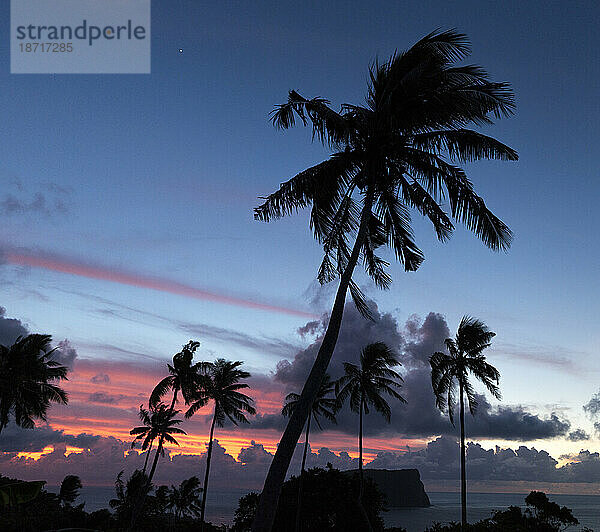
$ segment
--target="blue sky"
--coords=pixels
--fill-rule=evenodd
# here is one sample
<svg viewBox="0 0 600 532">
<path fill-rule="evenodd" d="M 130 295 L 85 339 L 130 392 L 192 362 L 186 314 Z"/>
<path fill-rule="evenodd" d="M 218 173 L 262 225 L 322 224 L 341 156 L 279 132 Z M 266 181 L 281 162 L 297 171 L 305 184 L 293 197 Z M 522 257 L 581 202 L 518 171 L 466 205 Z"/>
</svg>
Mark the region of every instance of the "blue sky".
<svg viewBox="0 0 600 532">
<path fill-rule="evenodd" d="M 566 408 L 574 424 L 591 428 L 580 408 L 599 388 L 597 267 L 600 257 L 597 200 L 600 191 L 594 147 L 598 142 L 600 65 L 596 58 L 598 7 L 594 2 L 402 2 L 254 3 L 231 2 L 208 5 L 195 1 L 171 1 L 152 4 L 152 75 L 10 75 L 7 38 L 0 43 L 1 123 L 0 202 L 10 196 L 23 202 L 22 212 L 0 211 L 0 245 L 46 251 L 93 264 L 162 277 L 220 292 L 320 313 L 330 302 L 312 308 L 309 299 L 321 254 L 310 234 L 305 213 L 270 225 L 252 221 L 252 208 L 281 182 L 329 154 L 301 128 L 281 134 L 268 123 L 268 113 L 293 88 L 308 96 L 326 96 L 334 105 L 363 102 L 369 63 L 408 46 L 433 29 L 454 27 L 470 36 L 473 52 L 470 61 L 483 65 L 495 80 L 512 82 L 517 100 L 516 115 L 497 124 L 488 132 L 520 152 L 519 163 L 476 163 L 466 168 L 480 194 L 516 234 L 508 254 L 494 254 L 461 228 L 445 246 L 436 242 L 427 224 L 415 219 L 415 229 L 427 259 L 418 273 L 406 274 L 394 264 L 392 290 L 381 294 L 358 276 L 381 309 L 392 312 L 402 322 L 415 313 L 423 317 L 432 310 L 445 315 L 452 332 L 465 312 L 481 318 L 499 335 L 490 357 L 502 371 L 505 400 L 511 404 L 533 405 L 540 412 Z M 307 319 L 229 306 L 41 270 L 1 266 L 2 306 L 35 329 L 72 339 L 82 357 L 108 356 L 98 345 L 110 345 L 167 359 L 190 335 L 172 327 L 172 321 L 200 323 L 303 345 L 295 330 Z M 277 359 L 240 346 L 201 338 L 205 350 L 245 359 L 251 368 L 264 372 L 272 370 Z M 8 33 L 8 2 L 3 0 L 0 30 Z M 40 192 L 47 208 L 26 209 Z M 145 317 L 122 306 L 167 318 Z M 561 442 L 561 449 L 574 450 L 578 445 Z"/>
</svg>

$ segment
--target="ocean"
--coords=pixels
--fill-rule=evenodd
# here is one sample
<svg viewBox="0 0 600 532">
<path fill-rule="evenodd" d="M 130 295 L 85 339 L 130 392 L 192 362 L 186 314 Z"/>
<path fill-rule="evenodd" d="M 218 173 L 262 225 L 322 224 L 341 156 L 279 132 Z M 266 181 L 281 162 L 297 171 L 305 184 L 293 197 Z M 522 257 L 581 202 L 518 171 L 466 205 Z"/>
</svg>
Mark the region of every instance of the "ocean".
<svg viewBox="0 0 600 532">
<path fill-rule="evenodd" d="M 383 517 L 387 526 L 402 526 L 409 532 L 421 532 L 436 521 L 443 523 L 460 520 L 460 493 L 428 492 L 432 506 L 428 508 L 396 508 L 384 513 Z M 503 493 L 468 493 L 468 521 L 474 522 L 491 516 L 492 510 L 503 510 L 512 505 L 524 507 L 524 500 L 527 494 Z M 550 500 L 572 509 L 575 517 L 580 521 L 580 526 L 568 529 L 575 532 L 586 526 L 596 532 L 600 532 L 600 495 L 549 495 Z M 207 505 L 207 519 L 216 524 L 222 523 L 231 524 L 239 498 L 246 494 L 248 490 L 209 490 Z M 75 504 L 85 501 L 85 510 L 90 511 L 108 507 L 108 501 L 115 496 L 114 487 L 84 487 L 81 491 L 81 496 Z M 49 491 L 58 491 L 58 487 L 47 486 Z"/>
</svg>

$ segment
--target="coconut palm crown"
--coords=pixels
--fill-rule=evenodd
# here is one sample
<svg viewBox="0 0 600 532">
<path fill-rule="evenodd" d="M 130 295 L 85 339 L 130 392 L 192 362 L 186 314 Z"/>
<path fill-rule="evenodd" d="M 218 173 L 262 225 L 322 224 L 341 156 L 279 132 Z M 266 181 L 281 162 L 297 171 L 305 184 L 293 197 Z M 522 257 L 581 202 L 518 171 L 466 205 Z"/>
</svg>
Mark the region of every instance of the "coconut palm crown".
<svg viewBox="0 0 600 532">
<path fill-rule="evenodd" d="M 200 344 L 199 342 L 190 340 L 182 349 L 183 350 L 173 356 L 173 364 L 167 364 L 169 375 L 163 378 L 155 387 L 151 394 L 149 402 L 150 405 L 156 405 L 169 391 L 173 392 L 171 407 L 173 409 L 178 399 L 178 394 L 180 391 L 186 404 L 190 402 L 193 394 L 197 388 L 198 382 L 198 375 L 201 363 L 192 364 L 193 360 L 194 354 Z"/>
<path fill-rule="evenodd" d="M 294 90 L 290 91 L 287 102 L 276 107 L 272 114 L 273 125 L 281 129 L 291 128 L 298 118 L 304 125 L 311 124 L 313 136 L 335 151 L 328 159 L 302 172 L 283 184 L 255 210 L 255 219 L 266 221 L 282 217 L 302 208 L 311 207 L 310 224 L 316 239 L 323 245 L 324 256 L 318 275 L 320 283 L 329 282 L 343 274 L 350 262 L 352 246 L 351 237 L 359 236 L 360 256 L 367 272 L 379 287 L 388 288 L 391 282 L 386 262 L 375 253 L 377 249 L 388 244 L 407 271 L 417 270 L 424 257 L 412 235 L 410 209 L 430 219 L 439 240 L 446 241 L 455 228 L 443 204 L 448 201 L 452 218 L 463 223 L 493 250 L 508 249 L 512 237 L 510 229 L 488 209 L 459 164 L 482 159 L 518 160 L 517 152 L 500 141 L 465 127 L 471 124 L 478 126 L 492 124 L 492 119 L 510 115 L 514 109 L 513 93 L 507 83 L 490 82 L 484 69 L 474 65 L 454 66 L 469 54 L 470 46 L 465 35 L 450 30 L 428 34 L 405 53 L 396 53 L 385 63 L 376 62 L 370 69 L 370 81 L 365 105 L 343 104 L 339 112 L 333 110 L 326 99 L 319 97 L 307 99 Z M 358 286 L 352 281 L 349 289 L 360 311 L 369 313 Z"/>
<path fill-rule="evenodd" d="M 0 433 L 12 417 L 17 425 L 24 428 L 34 428 L 36 420 L 46 421 L 46 415 L 51 403 L 68 404 L 68 394 L 56 384 L 62 380 L 67 380 L 68 368 L 54 359 L 55 349 L 50 348 L 52 337 L 48 335 L 38 334 L 31 334 L 26 336 L 21 336 L 10 346 L 0 345 Z"/>
<path fill-rule="evenodd" d="M 497 369 L 487 362 L 482 352 L 491 345 L 491 340 L 495 335 L 483 322 L 469 316 L 463 316 L 454 339 L 446 339 L 445 344 L 449 354 L 436 352 L 430 358 L 432 385 L 436 399 L 436 405 L 440 410 L 448 412 L 450 420 L 454 425 L 454 411 L 457 403 L 456 392 L 462 389 L 467 401 L 471 414 L 474 415 L 477 407 L 477 402 L 474 389 L 469 379 L 470 374 L 485 385 L 488 390 L 495 398 L 500 399 L 499 382 L 500 375 Z"/>
</svg>

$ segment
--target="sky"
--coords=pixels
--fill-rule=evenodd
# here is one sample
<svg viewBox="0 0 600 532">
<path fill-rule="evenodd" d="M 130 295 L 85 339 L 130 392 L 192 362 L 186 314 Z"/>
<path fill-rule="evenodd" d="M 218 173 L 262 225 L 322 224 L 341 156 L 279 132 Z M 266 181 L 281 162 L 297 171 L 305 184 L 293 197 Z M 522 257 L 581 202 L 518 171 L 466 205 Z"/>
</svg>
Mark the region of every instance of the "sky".
<svg viewBox="0 0 600 532">
<path fill-rule="evenodd" d="M 72 396 L 68 407 L 51 407 L 48 424 L 24 433 L 13 427 L 0 435 L 6 470 L 20 477 L 43 474 L 68 451 L 91 482 L 110 484 L 117 471 L 92 480 L 93 465 L 128 447 L 138 408 L 165 371 L 165 363 L 190 339 L 201 341 L 198 358 L 242 360 L 249 371 L 259 414 L 247 428 L 225 428 L 218 435 L 224 454 L 238 464 L 251 455 L 261 464 L 252 477 L 258 484 L 284 425 L 278 413 L 284 394 L 300 387 L 326 321 L 335 286 L 318 287 L 315 279 L 322 252 L 310 234 L 306 212 L 269 224 L 253 221 L 252 209 L 281 182 L 330 155 L 303 127 L 281 133 L 269 125 L 268 114 L 294 88 L 307 97 L 324 96 L 334 105 L 364 102 L 369 64 L 405 48 L 436 28 L 456 28 L 470 37 L 473 52 L 468 62 L 484 65 L 493 79 L 512 83 L 518 111 L 485 131 L 519 151 L 519 162 L 482 162 L 465 167 L 479 194 L 516 235 L 508 253 L 493 253 L 460 226 L 447 244 L 437 243 L 429 226 L 415 217 L 415 233 L 427 259 L 417 272 L 405 274 L 397 263 L 390 267 L 394 282 L 388 293 L 377 290 L 360 271 L 356 276 L 380 319 L 375 325 L 363 324 L 350 303 L 332 368 L 334 378 L 343 361 L 355 359 L 363 342 L 387 338 L 401 354 L 408 406 L 398 408 L 390 426 L 378 419 L 369 420 L 366 445 L 369 461 L 393 450 L 401 468 L 443 447 L 450 456 L 456 430 L 436 412 L 427 386 L 426 357 L 453 333 L 464 313 L 481 318 L 497 335 L 486 356 L 501 371 L 502 402 L 482 397 L 480 413 L 466 424 L 474 449 L 522 449 L 524 465 L 498 482 L 542 481 L 530 466 L 544 450 L 555 462 L 543 481 L 600 485 L 599 436 L 600 388 L 597 275 L 600 247 L 596 234 L 599 185 L 593 147 L 597 143 L 599 64 L 595 61 L 597 4 L 549 2 L 340 2 L 292 4 L 269 2 L 204 4 L 193 0 L 152 4 L 152 75 L 10 75 L 8 39 L 0 40 L 0 81 L 5 104 L 0 107 L 0 288 L 0 339 L 9 344 L 15 333 L 51 333 L 72 369 L 66 388 Z M 314 434 L 313 448 L 356 457 L 355 419 L 347 412 L 337 428 Z M 188 434 L 178 451 L 200 461 L 207 435 L 208 410 L 184 426 Z M 0 30 L 9 33 L 9 2 L 1 1 Z M 581 476 L 569 462 L 595 465 L 596 477 Z M 422 466 L 434 478 L 435 467 Z"/>
</svg>

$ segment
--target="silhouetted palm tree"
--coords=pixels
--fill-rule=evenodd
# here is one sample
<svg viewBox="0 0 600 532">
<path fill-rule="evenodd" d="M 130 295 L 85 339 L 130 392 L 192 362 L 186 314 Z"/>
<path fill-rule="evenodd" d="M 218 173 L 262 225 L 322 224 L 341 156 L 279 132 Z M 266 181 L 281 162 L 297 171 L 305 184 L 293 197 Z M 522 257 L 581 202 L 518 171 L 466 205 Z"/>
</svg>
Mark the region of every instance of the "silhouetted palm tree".
<svg viewBox="0 0 600 532">
<path fill-rule="evenodd" d="M 193 393 L 197 389 L 198 383 L 198 372 L 201 363 L 192 364 L 194 354 L 200 344 L 199 342 L 190 340 L 182 349 L 183 350 L 173 356 L 173 364 L 167 364 L 169 375 L 161 380 L 155 387 L 150 396 L 149 404 L 154 405 L 161 401 L 164 396 L 171 390 L 173 394 L 170 408 L 173 409 L 178 400 L 178 394 L 180 391 L 186 404 L 189 404 Z"/>
<path fill-rule="evenodd" d="M 409 210 L 414 209 L 431 221 L 438 238 L 443 241 L 449 238 L 454 226 L 441 205 L 447 201 L 453 218 L 463 223 L 493 250 L 505 250 L 511 245 L 510 229 L 489 210 L 457 163 L 482 159 L 517 160 L 516 151 L 492 138 L 466 128 L 470 125 L 488 125 L 496 118 L 513 114 L 514 99 L 508 84 L 491 82 L 481 67 L 453 65 L 469 54 L 469 44 L 466 36 L 453 31 L 431 33 L 405 52 L 394 54 L 389 61 L 371 66 L 366 106 L 344 105 L 336 113 L 322 97 L 308 99 L 291 90 L 287 102 L 273 110 L 272 121 L 276 127 L 284 129 L 294 126 L 296 119 L 312 126 L 313 136 L 335 151 L 330 158 L 302 172 L 283 184 L 255 210 L 255 219 L 266 221 L 279 218 L 305 207 L 312 206 L 310 224 L 316 238 L 324 247 L 324 258 L 317 276 L 322 284 L 339 278 L 339 284 L 326 333 L 294 414 L 290 419 L 277 449 L 265 483 L 253 528 L 253 532 L 270 532 L 281 488 L 293 453 L 335 348 L 348 288 L 361 313 L 369 314 L 362 293 L 351 277 L 360 259 L 378 287 L 387 288 L 392 280 L 386 271 L 387 263 L 375 253 L 380 246 L 389 245 L 406 270 L 416 270 L 424 257 L 413 239 Z"/>
<path fill-rule="evenodd" d="M 179 412 L 178 410 L 172 410 L 163 403 L 159 402 L 148 410 L 144 409 L 142 404 L 140 407 L 139 417 L 144 425 L 131 430 L 130 434 L 136 436 L 132 444 L 132 448 L 137 440 L 143 440 L 142 449 L 150 447 L 153 441 L 157 439 L 159 441 L 151 469 L 149 475 L 149 482 L 152 481 L 156 468 L 159 456 L 164 456 L 164 441 L 178 446 L 179 444 L 172 434 L 181 434 L 186 435 L 185 431 L 177 427 L 182 421 L 174 418 Z"/>
<path fill-rule="evenodd" d="M 123 522 L 128 522 L 141 513 L 147 495 L 152 489 L 152 484 L 150 483 L 146 474 L 140 470 L 136 469 L 125 483 L 122 478 L 124 471 L 121 471 L 117 476 L 115 484 L 116 498 L 109 500 L 109 506 L 116 511 L 117 517 Z M 130 525 L 130 530 L 134 525 L 133 521 Z"/>
<path fill-rule="evenodd" d="M 16 424 L 24 428 L 34 428 L 36 419 L 46 421 L 46 414 L 52 402 L 64 404 L 68 403 L 68 394 L 53 382 L 67 379 L 68 368 L 58 363 L 53 357 L 55 350 L 50 348 L 51 335 L 32 334 L 19 337 L 14 344 L 9 347 L 0 345 L 0 433 L 7 424 L 12 416 Z"/>
<path fill-rule="evenodd" d="M 368 344 L 361 352 L 359 365 L 344 363 L 345 374 L 335 383 L 336 393 L 339 403 L 343 404 L 349 398 L 350 407 L 353 412 L 359 413 L 359 501 L 362 509 L 363 479 L 363 414 L 369 414 L 369 407 L 372 407 L 384 417 L 389 424 L 391 417 L 391 408 L 383 396 L 385 394 L 397 399 L 402 402 L 407 402 L 396 390 L 401 388 L 402 380 L 401 376 L 390 367 L 401 365 L 394 352 L 383 342 Z"/>
<path fill-rule="evenodd" d="M 455 339 L 446 339 L 445 344 L 449 354 L 438 352 L 434 353 L 430 358 L 432 385 L 438 408 L 443 411 L 447 410 L 451 421 L 454 425 L 453 413 L 456 401 L 456 387 L 459 391 L 460 438 L 461 462 L 461 499 L 462 513 L 461 517 L 463 529 L 467 525 L 466 502 L 466 460 L 464 418 L 464 398 L 466 394 L 471 414 L 474 415 L 477 405 L 474 389 L 468 379 L 469 373 L 483 383 L 493 396 L 500 400 L 501 395 L 498 387 L 500 375 L 497 369 L 487 362 L 482 352 L 491 345 L 490 341 L 495 335 L 483 322 L 465 315 L 459 325 Z"/>
<path fill-rule="evenodd" d="M 164 455 L 164 448 L 163 444 L 165 441 L 178 446 L 179 444 L 172 434 L 186 434 L 186 432 L 176 426 L 183 421 L 173 418 L 180 412 L 167 407 L 164 403 L 159 402 L 147 410 L 140 405 L 139 417 L 144 426 L 137 427 L 131 430 L 129 434 L 137 436 L 132 443 L 132 448 L 137 440 L 143 439 L 142 449 L 148 448 L 144 469 L 141 473 L 145 475 L 145 468 L 147 464 L 147 460 L 153 441 L 158 439 L 158 443 L 151 469 L 147 479 L 148 484 L 151 485 L 158 461 L 159 457 Z M 147 495 L 150 490 L 140 490 L 140 498 L 132 510 L 130 529 L 134 528 L 136 521 L 143 506 Z"/>
<path fill-rule="evenodd" d="M 236 426 L 239 422 L 249 423 L 244 413 L 254 415 L 256 412 L 252 404 L 254 400 L 238 390 L 249 388 L 248 384 L 239 382 L 243 379 L 250 377 L 250 373 L 237 368 L 242 365 L 241 361 L 232 362 L 221 358 L 213 362 L 202 362 L 200 370 L 201 380 L 190 407 L 184 417 L 189 418 L 211 401 L 215 403 L 209 438 L 201 511 L 201 532 L 204 528 L 204 522 L 206 499 L 215 425 L 223 427 L 227 417 Z"/>
<path fill-rule="evenodd" d="M 177 518 L 188 516 L 197 517 L 201 514 L 201 504 L 200 495 L 202 491 L 198 477 L 194 476 L 181 482 L 179 487 L 172 486 L 171 488 L 168 507 L 173 510 Z"/>
<path fill-rule="evenodd" d="M 75 475 L 67 475 L 62 481 L 58 497 L 60 502 L 64 504 L 71 504 L 78 498 L 80 490 L 82 487 L 82 485 L 80 477 Z"/>
<path fill-rule="evenodd" d="M 335 414 L 339 406 L 337 399 L 331 396 L 334 391 L 335 384 L 327 373 L 311 408 L 311 414 L 308 419 L 306 425 L 306 433 L 299 481 L 295 528 L 296 532 L 300 531 L 300 522 L 302 495 L 302 487 L 307 453 L 309 442 L 309 438 L 311 419 L 317 424 L 318 428 L 322 430 L 320 419 L 322 417 L 333 423 L 337 423 Z M 292 392 L 285 397 L 286 402 L 282 410 L 282 414 L 287 417 L 291 416 L 299 401 L 300 395 Z"/>
</svg>

